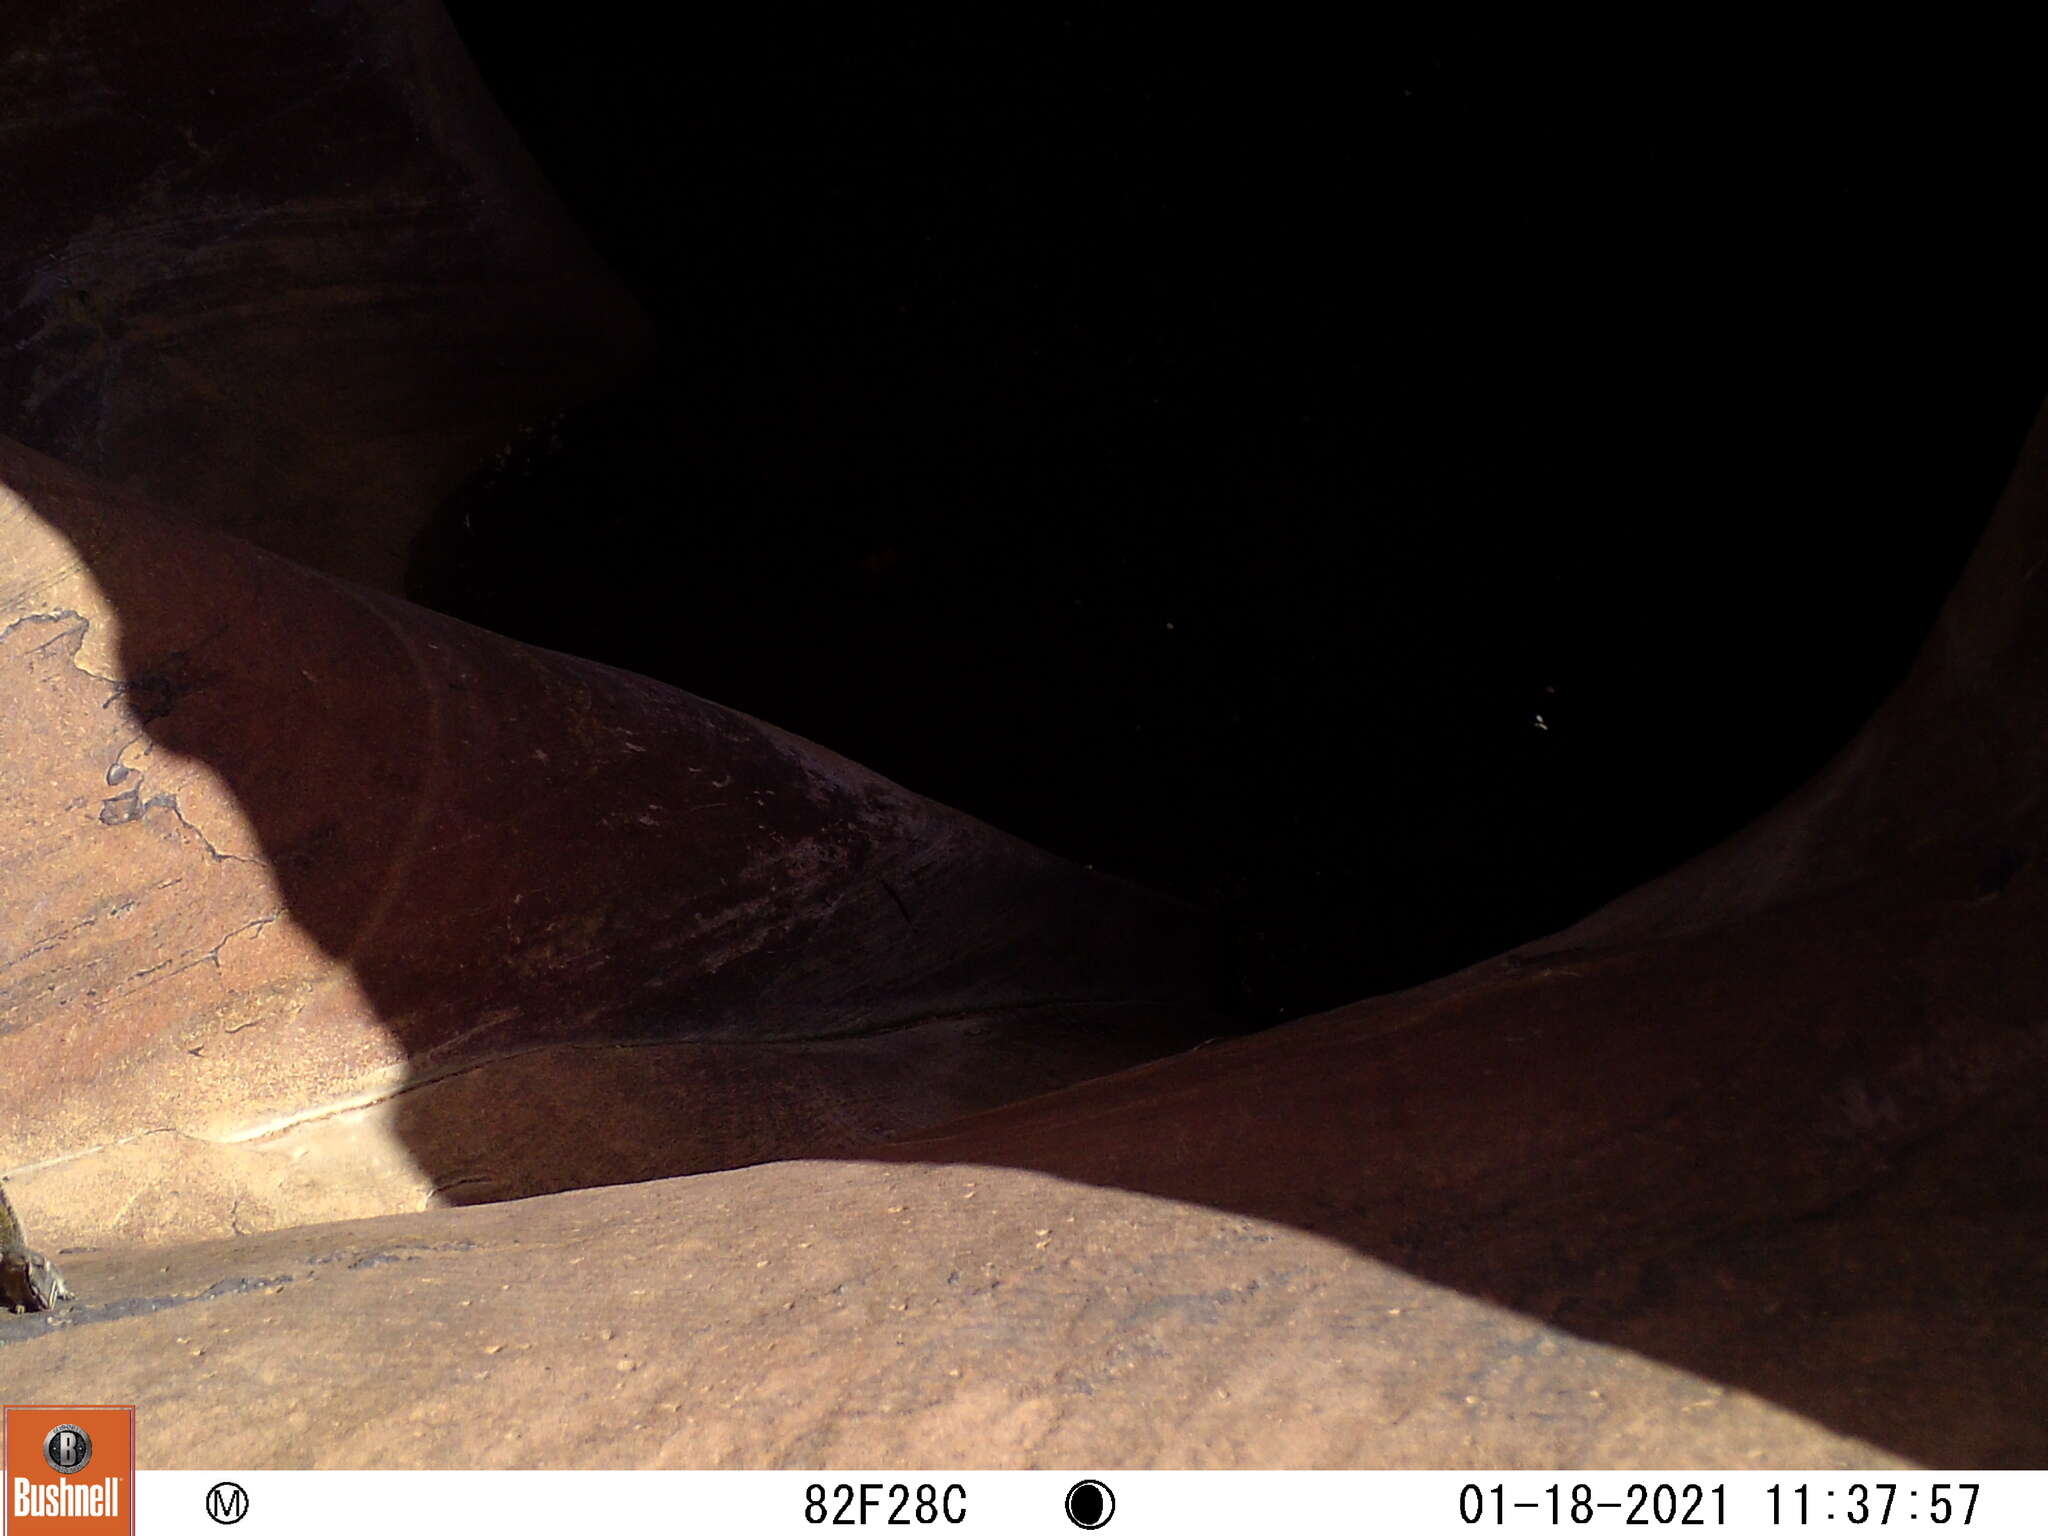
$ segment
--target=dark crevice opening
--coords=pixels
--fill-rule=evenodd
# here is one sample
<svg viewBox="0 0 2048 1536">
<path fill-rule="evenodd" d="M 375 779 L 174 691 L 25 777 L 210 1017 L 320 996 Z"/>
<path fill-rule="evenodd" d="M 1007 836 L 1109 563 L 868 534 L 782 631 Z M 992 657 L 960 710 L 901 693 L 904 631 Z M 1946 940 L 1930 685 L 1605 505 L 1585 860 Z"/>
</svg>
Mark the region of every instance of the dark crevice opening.
<svg viewBox="0 0 2048 1536">
<path fill-rule="evenodd" d="M 1183 896 L 1216 913 L 1230 986 L 1254 1026 L 1424 980 L 1555 929 L 1738 829 L 1822 766 L 1902 675 L 1987 515 L 2043 388 L 2025 209 L 2009 176 L 2020 143 L 1988 104 L 1928 139 L 1917 117 L 1849 73 L 1747 68 L 1742 96 L 1596 63 L 1403 37 L 1208 38 L 1066 23 L 892 29 L 847 23 L 794 37 L 724 19 L 653 50 L 600 26 L 570 36 L 513 8 L 451 6 L 497 98 L 573 212 L 658 323 L 659 362 L 613 399 L 531 426 L 420 540 L 411 595 L 505 634 L 637 670 L 785 726 L 1063 855 Z"/>
</svg>

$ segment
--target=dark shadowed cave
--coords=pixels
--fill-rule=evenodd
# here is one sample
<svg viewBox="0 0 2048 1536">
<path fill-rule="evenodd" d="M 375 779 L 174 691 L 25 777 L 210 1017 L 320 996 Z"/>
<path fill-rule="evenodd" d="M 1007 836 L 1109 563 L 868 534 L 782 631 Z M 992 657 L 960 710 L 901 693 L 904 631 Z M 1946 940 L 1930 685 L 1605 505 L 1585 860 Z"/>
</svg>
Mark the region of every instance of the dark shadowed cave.
<svg viewBox="0 0 2048 1536">
<path fill-rule="evenodd" d="M 1221 916 L 1245 1022 L 1266 1023 L 1429 978 L 1550 930 L 1729 834 L 1816 771 L 1897 681 L 1986 517 L 2045 384 L 2031 222 L 2004 99 L 1930 94 L 1937 81 L 1843 57 L 1689 72 L 1549 46 L 1364 35 L 1204 35 L 1070 21 L 893 28 L 845 22 L 799 33 L 695 17 L 659 49 L 628 29 L 563 33 L 539 12 L 458 3 L 455 21 L 501 104 L 588 232 L 658 322 L 660 359 L 627 395 L 532 429 L 454 503 L 415 555 L 412 596 L 509 635 L 638 670 L 790 728 L 1052 850 L 1194 900 Z"/>
<path fill-rule="evenodd" d="M 73 1309 L 0 1319 L 8 1379 L 47 1401 L 141 1402 L 158 1456 L 269 1465 L 930 1464 L 2039 1466 L 2048 1411 L 2044 1281 L 2048 700 L 2048 420 L 2014 459 L 2045 382 L 2031 96 L 1928 49 L 1631 43 L 1038 22 L 806 28 L 455 5 L 462 38 L 574 222 L 518 150 L 435 0 L 171 11 L 49 0 L 0 63 L 0 176 L 26 214 L 0 228 L 0 701 L 0 854 L 0 1176 L 78 1291 Z"/>
</svg>

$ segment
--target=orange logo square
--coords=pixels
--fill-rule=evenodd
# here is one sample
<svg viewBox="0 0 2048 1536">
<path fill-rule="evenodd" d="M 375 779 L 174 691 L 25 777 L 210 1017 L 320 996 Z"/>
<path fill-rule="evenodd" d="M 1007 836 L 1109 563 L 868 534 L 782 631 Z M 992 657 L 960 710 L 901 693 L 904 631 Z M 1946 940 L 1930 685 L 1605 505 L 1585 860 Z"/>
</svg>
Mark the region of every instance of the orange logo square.
<svg viewBox="0 0 2048 1536">
<path fill-rule="evenodd" d="M 6 1536 L 133 1536 L 136 1459 L 134 1406 L 7 1406 L 0 1414 L 0 1433 L 4 1433 L 4 1500 L 0 1500 L 0 1525 Z"/>
</svg>

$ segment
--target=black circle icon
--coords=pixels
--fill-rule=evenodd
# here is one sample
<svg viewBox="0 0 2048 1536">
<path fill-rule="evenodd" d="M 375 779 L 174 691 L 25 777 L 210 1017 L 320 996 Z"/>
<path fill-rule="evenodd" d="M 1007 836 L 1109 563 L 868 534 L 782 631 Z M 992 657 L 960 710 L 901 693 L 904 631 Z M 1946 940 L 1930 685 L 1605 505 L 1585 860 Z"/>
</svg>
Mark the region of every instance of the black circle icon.
<svg viewBox="0 0 2048 1536">
<path fill-rule="evenodd" d="M 246 1489 L 230 1480 L 214 1484 L 207 1492 L 205 1505 L 208 1516 L 218 1524 L 229 1525 L 239 1522 L 248 1513 L 250 1501 Z"/>
<path fill-rule="evenodd" d="M 1108 1524 L 1115 1511 L 1114 1495 L 1107 1485 L 1097 1480 L 1088 1479 L 1076 1483 L 1068 1491 L 1065 1498 L 1065 1510 L 1068 1518 L 1076 1526 L 1086 1530 L 1096 1530 Z"/>
<path fill-rule="evenodd" d="M 55 1426 L 44 1437 L 42 1451 L 46 1462 L 57 1474 L 67 1476 L 80 1472 L 90 1462 L 93 1448 L 90 1436 L 79 1425 L 66 1423 Z"/>
</svg>

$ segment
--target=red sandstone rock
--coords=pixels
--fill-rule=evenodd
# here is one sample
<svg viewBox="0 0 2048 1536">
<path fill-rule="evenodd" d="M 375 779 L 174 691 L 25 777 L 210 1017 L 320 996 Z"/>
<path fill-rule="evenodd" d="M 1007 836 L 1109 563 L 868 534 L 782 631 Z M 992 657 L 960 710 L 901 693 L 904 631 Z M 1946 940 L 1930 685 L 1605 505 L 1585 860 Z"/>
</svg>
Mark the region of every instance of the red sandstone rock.
<svg viewBox="0 0 2048 1536">
<path fill-rule="evenodd" d="M 178 522 L 31 453 L 0 451 L 0 1155 L 35 1240 L 61 1254 L 81 1302 L 54 1317 L 0 1319 L 11 1397 L 140 1402 L 146 1464 L 359 1465 L 2038 1465 L 2048 1458 L 2048 1044 L 2041 782 L 2048 773 L 2048 426 L 2043 427 L 1911 677 L 1831 769 L 1746 833 L 1557 936 L 1430 985 L 1018 1103 L 838 1165 L 796 1162 L 450 1211 L 407 1207 L 851 1148 L 921 1121 L 1120 1066 L 1200 1022 L 1196 937 L 1185 914 L 1041 856 L 770 727 L 637 678 L 501 641 Z M 513 424 L 604 381 L 638 343 L 638 320 L 555 214 L 429 5 L 137 16 L 85 86 L 77 41 L 94 8 L 67 2 L 32 18 L 46 40 L 0 62 L 17 208 L 5 384 L 42 447 L 320 565 L 387 583 L 418 519 Z M 119 116 L 73 110 L 101 86 L 161 109 Z M 375 1220 L 258 1231 L 374 1210 Z"/>
<path fill-rule="evenodd" d="M 1557 937 L 1426 987 L 1112 1076 L 901 1143 L 886 1162 L 796 1163 L 146 1251 L 124 1244 L 64 1258 L 84 1301 L 58 1317 L 0 1320 L 9 1383 L 25 1399 L 138 1401 L 151 1466 L 1081 1466 L 1819 1467 L 2039 1465 L 2048 1454 L 2044 1091 L 2038 842 L 2044 613 L 2033 554 L 2048 531 L 2047 423 L 1911 679 L 1824 778 L 1736 841 Z"/>
<path fill-rule="evenodd" d="M 1367 1258 L 1764 1396 L 1903 1456 L 1945 1466 L 2037 1466 L 2048 1451 L 2048 943 L 2047 818 L 2040 790 L 2048 769 L 2048 416 L 2042 417 L 1980 546 L 1907 680 L 1829 769 L 1735 839 L 1557 935 L 1449 978 L 911 1138 L 895 1154 L 924 1161 L 1011 1164 L 1282 1221 L 1345 1241 Z"/>
<path fill-rule="evenodd" d="M 91 1301 L 58 1320 L 0 1317 L 0 1356 L 10 1393 L 24 1400 L 136 1402 L 144 1467 L 1533 1467 L 1890 1466 L 1899 1458 L 1811 1422 L 1761 1396 L 1479 1300 L 1328 1239 L 1230 1212 L 1002 1168 L 797 1163 L 180 1246 L 67 1256 L 72 1280 Z"/>
<path fill-rule="evenodd" d="M 0 1163 L 41 1240 L 196 1234 L 519 1194 L 832 1150 L 1094 1074 L 1208 1032 L 1199 923 L 1175 904 L 1059 861 L 763 723 L 630 674 L 517 644 L 173 521 L 23 450 L 0 444 L 0 814 Z"/>
<path fill-rule="evenodd" d="M 7 217 L 0 229 L 0 395 L 9 405 L 4 431 L 77 467 L 332 572 L 396 591 L 411 541 L 435 506 L 520 427 L 608 389 L 649 346 L 646 320 L 575 229 L 487 95 L 437 0 L 352 0 L 345 5 L 279 6 L 243 0 L 197 8 L 44 0 L 8 7 L 8 47 L 0 53 L 0 136 Z"/>
</svg>

